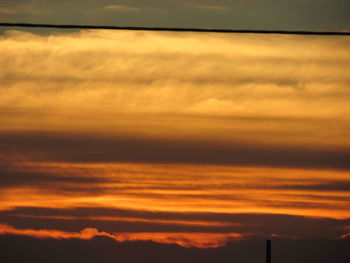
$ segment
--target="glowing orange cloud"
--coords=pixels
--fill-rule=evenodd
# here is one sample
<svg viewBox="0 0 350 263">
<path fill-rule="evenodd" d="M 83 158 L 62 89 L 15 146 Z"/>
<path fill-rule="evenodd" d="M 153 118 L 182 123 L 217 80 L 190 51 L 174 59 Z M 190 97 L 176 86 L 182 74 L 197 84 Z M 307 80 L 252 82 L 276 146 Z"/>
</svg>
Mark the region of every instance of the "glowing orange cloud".
<svg viewBox="0 0 350 263">
<path fill-rule="evenodd" d="M 48 174 L 60 179 L 58 182 L 52 181 L 29 186 L 23 185 L 5 187 L 0 190 L 2 198 L 0 209 L 6 210 L 21 206 L 63 208 L 86 207 L 104 207 L 150 211 L 160 211 L 189 213 L 194 212 L 225 213 L 267 213 L 338 218 L 350 218 L 349 205 L 350 193 L 336 188 L 349 181 L 349 172 L 339 171 L 256 167 L 195 165 L 145 164 L 121 163 L 117 164 L 50 163 L 44 162 L 27 163 L 22 162 L 18 170 L 38 174 Z M 69 178 L 65 181 L 66 173 L 82 179 L 93 180 L 89 183 L 71 182 Z M 161 221 L 153 221 L 162 224 L 202 224 L 201 222 Z M 117 218 L 103 218 L 110 220 L 128 220 Z M 131 219 L 136 222 L 142 220 L 149 222 L 148 219 Z M 202 222 L 207 225 L 220 224 L 211 222 Z M 66 188 L 67 194 L 61 190 Z M 98 184 L 93 179 L 99 179 Z"/>
<path fill-rule="evenodd" d="M 350 237 L 350 233 L 345 233 L 347 234 L 344 234 L 339 237 L 340 239 L 344 239 Z"/>
<path fill-rule="evenodd" d="M 71 232 L 55 230 L 50 230 L 42 229 L 38 230 L 32 229 L 18 229 L 6 224 L 0 224 L 0 235 L 12 234 L 13 235 L 23 235 L 41 239 L 53 238 L 54 239 L 78 239 L 89 240 L 98 236 L 102 236 L 111 238 L 119 242 L 134 241 L 150 241 L 167 244 L 176 244 L 185 247 L 195 247 L 199 248 L 218 247 L 226 244 L 227 240 L 239 240 L 244 238 L 245 234 L 229 233 L 220 234 L 216 233 L 113 233 L 113 234 L 98 230 L 95 228 L 86 228 L 79 232 Z"/>
<path fill-rule="evenodd" d="M 191 213 L 195 212 L 212 213 L 251 213 L 280 214 L 323 217 L 342 219 L 350 217 L 350 193 L 341 189 L 343 184 L 349 181 L 349 172 L 342 171 L 233 166 L 196 165 L 111 163 L 102 164 L 31 162 L 22 162 L 20 166 L 12 169 L 21 172 L 28 172 L 40 175 L 49 173 L 48 182 L 27 186 L 22 184 L 4 187 L 0 191 L 2 198 L 0 210 L 10 210 L 16 207 L 33 207 L 64 208 L 87 207 L 104 207 L 146 211 L 157 211 Z M 104 217 L 94 215 L 95 219 L 110 221 L 127 221 L 163 224 L 219 226 L 225 224 L 216 222 L 203 222 L 138 218 Z M 78 182 L 72 183 L 69 178 L 65 181 L 67 173 L 76 178 L 80 178 L 93 181 L 84 183 Z M 55 176 L 59 181 L 50 181 L 51 176 Z M 92 179 L 99 179 L 98 184 Z"/>
<path fill-rule="evenodd" d="M 68 239 L 75 238 L 84 239 L 86 240 L 91 239 L 96 236 L 101 236 L 112 237 L 111 235 L 105 232 L 99 232 L 97 229 L 93 228 L 86 228 L 81 231 L 82 232 L 70 232 L 55 230 L 49 230 L 43 229 L 39 230 L 31 229 L 17 229 L 11 226 L 4 224 L 0 224 L 0 234 L 4 235 L 8 234 L 21 235 L 29 236 L 37 238 L 45 238 L 64 239 Z"/>
<path fill-rule="evenodd" d="M 135 222 L 156 224 L 167 225 L 193 226 L 204 226 L 215 227 L 236 226 L 240 226 L 244 225 L 240 223 L 228 222 L 220 222 L 208 221 L 186 220 L 174 220 L 170 219 L 166 220 L 157 219 L 135 218 L 131 217 L 103 216 L 84 216 L 79 218 L 81 220 L 85 220 L 102 221 L 106 222 L 110 221 L 115 222 Z M 48 219 L 77 220 L 78 218 L 73 216 L 48 216 L 40 215 L 16 214 L 17 217 L 35 218 L 42 219 Z"/>
</svg>

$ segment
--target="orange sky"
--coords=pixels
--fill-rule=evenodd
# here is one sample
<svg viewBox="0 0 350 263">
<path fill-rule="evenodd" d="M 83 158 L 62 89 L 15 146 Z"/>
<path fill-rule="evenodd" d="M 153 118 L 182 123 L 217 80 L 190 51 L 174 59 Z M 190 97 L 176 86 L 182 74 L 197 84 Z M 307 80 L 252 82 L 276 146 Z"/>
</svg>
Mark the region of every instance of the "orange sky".
<svg viewBox="0 0 350 263">
<path fill-rule="evenodd" d="M 1 210 L 13 209 L 18 206 L 55 208 L 96 207 L 107 207 L 140 210 L 175 212 L 247 213 L 266 213 L 326 217 L 343 219 L 350 217 L 349 207 L 350 193 L 342 189 L 342 184 L 349 184 L 349 173 L 345 171 L 333 171 L 290 169 L 255 167 L 193 165 L 116 163 L 96 164 L 34 163 L 21 163 L 19 170 L 15 166 L 11 172 L 15 174 L 23 173 L 22 179 L 2 189 Z M 37 176 L 26 181 L 26 174 Z M 181 222 L 168 222 L 177 224 Z"/>
<path fill-rule="evenodd" d="M 141 237 L 146 240 L 160 241 L 174 235 L 186 236 L 184 230 L 190 232 L 186 246 L 206 247 L 208 242 L 220 244 L 226 240 L 230 240 L 232 235 L 249 236 L 262 232 L 266 234 L 285 236 L 285 232 L 266 232 L 263 225 L 257 220 L 247 222 L 244 218 L 235 218 L 234 215 L 245 214 L 253 216 L 270 214 L 276 216 L 270 223 L 282 215 L 294 217 L 310 218 L 310 221 L 328 218 L 339 224 L 332 235 L 336 237 L 347 233 L 346 226 L 349 216 L 350 193 L 346 190 L 349 183 L 349 173 L 345 171 L 229 166 L 158 164 L 112 163 L 87 164 L 81 163 L 52 163 L 22 162 L 19 167 L 8 167 L 5 172 L 4 185 L 0 190 L 2 198 L 0 209 L 8 224 L 13 220 L 18 225 L 28 222 L 39 222 L 43 226 L 47 225 L 50 231 L 50 222 L 62 222 L 66 225 L 79 223 L 73 228 L 77 231 L 86 227 L 102 227 L 110 233 L 119 233 L 117 240 L 123 240 L 119 235 L 124 232 L 135 231 L 134 224 L 140 230 L 128 235 L 127 240 L 137 240 Z M 195 232 L 214 237 L 209 242 L 207 237 L 202 240 Z M 309 233 L 321 237 L 323 233 Z M 59 231 L 68 231 L 63 228 L 59 227 Z M 11 180 L 10 176 L 18 177 Z M 82 208 L 88 211 L 82 213 Z M 294 236 L 291 231 L 288 236 Z"/>
<path fill-rule="evenodd" d="M 48 238 L 56 236 L 82 238 L 85 229 L 95 229 L 88 236 L 105 235 L 119 241 L 144 240 L 200 247 L 219 246 L 232 239 L 263 236 L 337 238 L 348 233 L 350 222 L 350 138 L 349 133 L 350 101 L 348 69 L 350 65 L 350 39 L 322 37 L 192 34 L 91 31 L 64 34 L 38 35 L 17 31 L 11 31 L 0 37 L 0 114 L 0 154 L 1 176 L 0 233 L 23 234 Z"/>
</svg>

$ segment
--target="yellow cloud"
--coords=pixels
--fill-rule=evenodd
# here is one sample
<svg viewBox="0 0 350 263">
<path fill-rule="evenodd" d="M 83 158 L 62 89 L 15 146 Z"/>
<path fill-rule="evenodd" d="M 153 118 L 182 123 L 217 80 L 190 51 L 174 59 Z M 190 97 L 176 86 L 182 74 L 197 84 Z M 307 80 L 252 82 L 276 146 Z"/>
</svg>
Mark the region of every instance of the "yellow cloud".
<svg viewBox="0 0 350 263">
<path fill-rule="evenodd" d="M 4 114 L 0 118 L 3 124 L 0 130 L 80 130 L 116 134 L 140 134 L 153 137 L 176 138 L 183 136 L 188 138 L 217 140 L 226 142 L 239 140 L 269 144 L 310 145 L 321 147 L 350 147 L 349 135 L 350 99 L 348 70 L 350 63 L 349 37 L 332 38 L 326 37 L 235 35 L 212 34 L 91 31 L 43 36 L 17 31 L 10 31 L 0 39 L 1 68 L 0 77 L 1 83 L 0 106 Z"/>
</svg>

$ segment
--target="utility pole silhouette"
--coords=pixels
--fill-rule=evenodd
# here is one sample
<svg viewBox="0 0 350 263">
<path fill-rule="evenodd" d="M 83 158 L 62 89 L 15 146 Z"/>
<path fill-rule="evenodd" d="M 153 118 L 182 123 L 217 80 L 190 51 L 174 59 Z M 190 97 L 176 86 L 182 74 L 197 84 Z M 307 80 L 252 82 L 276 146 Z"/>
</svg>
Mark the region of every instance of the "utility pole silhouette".
<svg viewBox="0 0 350 263">
<path fill-rule="evenodd" d="M 271 263 L 271 240 L 267 240 L 266 243 L 266 263 Z"/>
</svg>

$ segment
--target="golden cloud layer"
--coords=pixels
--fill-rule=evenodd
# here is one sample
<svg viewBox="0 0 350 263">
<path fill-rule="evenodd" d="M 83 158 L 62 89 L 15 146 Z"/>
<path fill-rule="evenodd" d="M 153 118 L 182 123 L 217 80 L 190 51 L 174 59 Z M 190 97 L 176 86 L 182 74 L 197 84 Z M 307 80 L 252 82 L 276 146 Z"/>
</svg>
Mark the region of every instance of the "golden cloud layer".
<svg viewBox="0 0 350 263">
<path fill-rule="evenodd" d="M 348 133 L 350 105 L 348 68 L 350 64 L 349 38 L 274 36 L 198 34 L 92 31 L 44 36 L 16 31 L 10 31 L 0 39 L 1 68 L 0 81 L 1 85 L 0 102 L 2 130 L 48 130 L 96 132 L 103 134 L 173 138 L 184 138 L 229 142 L 238 140 L 256 143 L 291 145 L 307 145 L 315 147 L 348 148 L 350 144 Z"/>
</svg>

